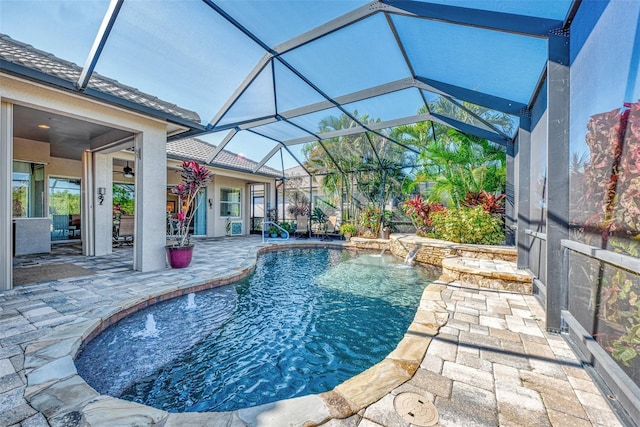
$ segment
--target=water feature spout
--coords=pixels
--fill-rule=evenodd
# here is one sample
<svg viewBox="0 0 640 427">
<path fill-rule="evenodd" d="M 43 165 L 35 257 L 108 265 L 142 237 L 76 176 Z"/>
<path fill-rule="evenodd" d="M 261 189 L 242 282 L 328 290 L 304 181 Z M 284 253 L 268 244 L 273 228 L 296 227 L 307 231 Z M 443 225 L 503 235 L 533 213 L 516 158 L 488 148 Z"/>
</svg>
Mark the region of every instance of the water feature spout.
<svg viewBox="0 0 640 427">
<path fill-rule="evenodd" d="M 190 293 L 189 292 L 187 300 L 188 298 L 186 309 L 193 309 L 197 307 L 195 303 L 195 295 L 194 293 Z"/>
<path fill-rule="evenodd" d="M 153 314 L 147 314 L 145 324 L 145 328 L 141 331 L 134 334 L 134 336 L 147 337 L 157 337 L 159 332 Z"/>
<path fill-rule="evenodd" d="M 380 254 L 380 256 L 384 255 L 384 252 L 390 248 L 390 244 L 388 242 L 383 248 Z"/>
<path fill-rule="evenodd" d="M 414 265 L 415 261 L 415 259 L 419 250 L 417 247 L 416 247 L 409 252 L 405 258 L 404 264 L 407 265 L 411 266 Z"/>
</svg>

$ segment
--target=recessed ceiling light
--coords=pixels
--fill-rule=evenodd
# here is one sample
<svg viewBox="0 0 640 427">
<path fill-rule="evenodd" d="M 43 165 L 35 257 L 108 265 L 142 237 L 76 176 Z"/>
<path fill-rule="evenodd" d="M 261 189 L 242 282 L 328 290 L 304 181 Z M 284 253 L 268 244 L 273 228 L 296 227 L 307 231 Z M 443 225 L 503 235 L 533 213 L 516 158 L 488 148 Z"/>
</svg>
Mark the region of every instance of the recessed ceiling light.
<svg viewBox="0 0 640 427">
<path fill-rule="evenodd" d="M 38 124 L 38 128 L 44 129 L 48 129 L 51 127 L 45 124 Z"/>
</svg>

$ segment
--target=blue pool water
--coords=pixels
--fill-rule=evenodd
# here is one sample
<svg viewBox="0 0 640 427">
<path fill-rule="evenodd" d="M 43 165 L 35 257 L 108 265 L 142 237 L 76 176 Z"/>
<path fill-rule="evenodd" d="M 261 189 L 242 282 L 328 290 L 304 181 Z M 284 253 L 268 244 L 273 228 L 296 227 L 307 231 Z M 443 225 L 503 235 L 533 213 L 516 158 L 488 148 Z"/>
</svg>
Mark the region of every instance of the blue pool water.
<svg viewBox="0 0 640 427">
<path fill-rule="evenodd" d="M 141 403 L 172 412 L 203 411 L 230 411 L 303 395 L 325 392 L 380 361 L 396 347 L 414 317 L 423 289 L 435 276 L 420 268 L 406 266 L 392 256 L 360 255 L 338 250 L 303 250 L 298 249 L 268 253 L 259 257 L 255 273 L 240 282 L 157 304 L 127 317 L 105 331 L 86 346 L 76 361 L 80 375 L 99 392 Z"/>
</svg>

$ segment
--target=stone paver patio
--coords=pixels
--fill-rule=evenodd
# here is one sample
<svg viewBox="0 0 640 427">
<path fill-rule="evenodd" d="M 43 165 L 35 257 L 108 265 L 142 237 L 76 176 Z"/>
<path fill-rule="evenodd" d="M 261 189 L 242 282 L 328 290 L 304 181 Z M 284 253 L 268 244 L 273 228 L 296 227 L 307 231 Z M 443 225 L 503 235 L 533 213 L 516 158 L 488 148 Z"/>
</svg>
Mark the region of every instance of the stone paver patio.
<svg viewBox="0 0 640 427">
<path fill-rule="evenodd" d="M 328 421 L 323 425 L 336 427 L 411 426 L 394 411 L 393 401 L 396 395 L 406 391 L 416 392 L 434 403 L 439 413 L 439 426 L 622 426 L 584 367 L 562 338 L 545 332 L 543 310 L 533 296 L 481 288 L 468 283 L 452 281 L 428 288 L 421 304 L 436 303 L 428 307 L 442 307 L 449 318 L 436 336 L 424 327 L 433 320 L 422 320 L 410 328 L 405 339 L 389 359 L 406 359 L 406 354 L 419 352 L 419 367 L 354 415 Z M 143 273 L 131 271 L 132 249 L 120 249 L 108 257 L 92 258 L 70 255 L 19 258 L 14 261 L 15 266 L 43 263 L 70 262 L 93 271 L 93 275 L 20 286 L 13 290 L 0 293 L 0 426 L 93 425 L 115 426 L 130 425 L 196 426 L 215 425 L 282 425 L 289 415 L 295 421 L 302 414 L 312 419 L 314 415 L 323 417 L 322 401 L 314 396 L 297 399 L 286 405 L 275 405 L 267 411 L 254 410 L 213 417 L 209 414 L 168 415 L 157 410 L 98 395 L 77 376 L 73 363 L 58 354 L 62 345 L 48 347 L 55 337 L 73 352 L 79 337 L 61 336 L 71 329 L 86 330 L 87 324 L 98 325 L 95 320 L 153 296 L 198 284 L 211 279 L 220 281 L 250 272 L 263 245 L 260 238 L 210 239 L 199 241 L 192 266 L 186 269 Z M 374 378 L 360 397 L 364 402 L 383 389 Z M 70 394 L 85 405 L 81 408 L 63 407 Z M 294 241 L 298 244 L 337 245 L 341 242 Z M 347 382 L 337 388 L 349 396 L 348 389 L 358 386 Z M 354 402 L 337 399 L 334 411 Z M 52 353 L 42 355 L 44 350 L 56 348 Z M 65 379 L 55 383 L 53 377 Z"/>
</svg>

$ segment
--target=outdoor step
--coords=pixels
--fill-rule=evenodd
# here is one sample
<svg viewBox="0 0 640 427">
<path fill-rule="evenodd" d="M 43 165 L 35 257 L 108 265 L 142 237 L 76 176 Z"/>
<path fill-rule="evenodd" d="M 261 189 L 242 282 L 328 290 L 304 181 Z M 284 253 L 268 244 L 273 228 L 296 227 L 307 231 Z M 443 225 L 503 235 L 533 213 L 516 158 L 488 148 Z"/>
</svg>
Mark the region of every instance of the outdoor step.
<svg viewBox="0 0 640 427">
<path fill-rule="evenodd" d="M 531 294 L 532 288 L 533 276 L 527 271 L 518 269 L 515 262 L 500 260 L 489 260 L 465 257 L 447 257 L 442 260 L 443 275 L 451 279 L 463 282 L 483 288 L 518 292 L 527 294 Z"/>
</svg>

